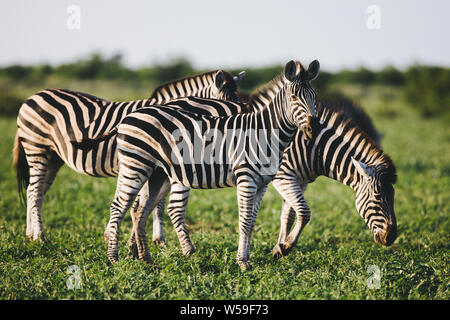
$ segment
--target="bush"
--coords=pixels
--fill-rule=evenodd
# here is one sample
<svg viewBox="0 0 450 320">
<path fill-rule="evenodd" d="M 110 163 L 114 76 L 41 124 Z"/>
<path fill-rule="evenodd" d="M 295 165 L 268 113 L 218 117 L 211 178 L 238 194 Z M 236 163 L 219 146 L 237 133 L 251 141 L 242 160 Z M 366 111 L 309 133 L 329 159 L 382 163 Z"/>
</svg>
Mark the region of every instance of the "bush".
<svg viewBox="0 0 450 320">
<path fill-rule="evenodd" d="M 55 75 L 63 77 L 84 80 L 92 79 L 125 80 L 130 80 L 136 78 L 136 72 L 125 67 L 122 63 L 122 55 L 118 54 L 113 55 L 112 57 L 107 59 L 102 57 L 100 54 L 94 53 L 89 58 L 80 60 L 74 63 L 61 65 L 55 68 Z"/>
<path fill-rule="evenodd" d="M 387 66 L 380 71 L 376 73 L 377 82 L 384 85 L 399 86 L 401 86 L 405 84 L 405 77 L 401 71 L 392 66 Z"/>
<path fill-rule="evenodd" d="M 192 66 L 189 61 L 183 58 L 179 58 L 165 65 L 161 64 L 157 64 L 153 67 L 149 69 L 149 76 L 156 82 L 161 84 L 170 81 L 188 76 L 191 76 L 197 73 Z"/>
<path fill-rule="evenodd" d="M 1 71 L 2 74 L 8 78 L 15 81 L 22 80 L 26 79 L 31 73 L 31 67 L 29 67 L 18 65 L 13 65 L 3 68 Z"/>
<path fill-rule="evenodd" d="M 364 67 L 361 67 L 357 70 L 343 70 L 339 72 L 335 73 L 333 79 L 338 82 L 355 83 L 365 85 L 369 85 L 374 83 L 376 79 L 376 73 Z"/>
<path fill-rule="evenodd" d="M 416 65 L 416 66 L 411 67 L 405 72 L 406 84 L 404 90 L 404 95 L 407 102 L 414 108 L 419 111 L 421 115 L 429 117 L 430 116 L 441 116 L 450 119 L 450 69 L 446 69 L 438 67 L 428 67 Z"/>
<path fill-rule="evenodd" d="M 18 113 L 20 107 L 24 101 L 25 99 L 22 97 L 13 92 L 9 91 L 7 91 L 2 88 L 0 92 L 0 114 L 1 116 L 10 117 L 16 117 Z"/>
</svg>

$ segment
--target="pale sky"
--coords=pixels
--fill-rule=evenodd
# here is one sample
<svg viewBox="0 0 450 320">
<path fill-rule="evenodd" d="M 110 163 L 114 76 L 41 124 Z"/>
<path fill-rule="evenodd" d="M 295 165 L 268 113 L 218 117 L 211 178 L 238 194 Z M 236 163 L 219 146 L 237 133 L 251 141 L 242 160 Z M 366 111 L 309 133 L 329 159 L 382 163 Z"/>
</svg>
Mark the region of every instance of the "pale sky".
<svg viewBox="0 0 450 320">
<path fill-rule="evenodd" d="M 307 64 L 314 59 L 320 60 L 322 69 L 332 71 L 364 65 L 375 70 L 389 64 L 402 68 L 414 63 L 450 66 L 450 0 L 405 1 L 348 0 L 342 1 L 233 0 L 147 1 L 129 0 L 125 1 L 63 0 L 1 0 L 0 5 L 0 65 L 48 63 L 55 64 L 70 62 L 94 52 L 99 52 L 109 56 L 119 52 L 123 54 L 125 64 L 131 67 L 143 66 L 181 56 L 188 58 L 198 68 L 229 68 L 250 67 L 283 64 L 292 59 L 299 60 Z M 80 9 L 80 29 L 69 29 L 67 22 L 72 16 L 67 11 L 72 4 Z M 379 15 L 366 12 L 371 5 L 378 6 Z M 379 23 L 379 29 L 369 29 L 367 25 L 368 19 L 372 27 Z"/>
</svg>

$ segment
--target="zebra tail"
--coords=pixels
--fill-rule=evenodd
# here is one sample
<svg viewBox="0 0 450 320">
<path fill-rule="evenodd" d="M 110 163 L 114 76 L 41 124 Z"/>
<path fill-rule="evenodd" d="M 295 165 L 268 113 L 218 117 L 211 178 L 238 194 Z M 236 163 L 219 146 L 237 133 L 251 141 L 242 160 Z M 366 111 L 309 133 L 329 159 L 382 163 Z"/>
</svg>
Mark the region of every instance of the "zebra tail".
<svg viewBox="0 0 450 320">
<path fill-rule="evenodd" d="M 26 200 L 26 195 L 24 190 L 26 190 L 29 184 L 29 166 L 26 158 L 24 149 L 19 139 L 18 133 L 16 134 L 13 151 L 13 164 L 16 170 L 16 173 L 18 185 L 18 192 L 21 203 L 25 206 Z"/>
<path fill-rule="evenodd" d="M 116 134 L 117 134 L 118 128 L 116 127 L 108 133 L 97 138 L 93 139 L 84 139 L 84 140 L 80 142 L 76 141 L 70 141 L 73 147 L 79 149 L 84 150 L 88 150 L 93 148 L 103 141 L 104 141 L 110 138 Z"/>
</svg>

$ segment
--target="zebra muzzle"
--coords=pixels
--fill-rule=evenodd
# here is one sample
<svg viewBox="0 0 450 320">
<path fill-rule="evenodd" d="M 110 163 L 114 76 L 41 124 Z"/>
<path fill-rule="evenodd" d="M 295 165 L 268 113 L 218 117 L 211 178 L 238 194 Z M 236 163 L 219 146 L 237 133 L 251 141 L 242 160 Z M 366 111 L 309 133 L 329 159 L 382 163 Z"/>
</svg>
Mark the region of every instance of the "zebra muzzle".
<svg viewBox="0 0 450 320">
<path fill-rule="evenodd" d="M 374 241 L 385 246 L 389 246 L 394 242 L 397 237 L 397 229 L 395 224 L 393 225 L 389 225 L 384 229 L 379 229 L 374 235 Z"/>
</svg>

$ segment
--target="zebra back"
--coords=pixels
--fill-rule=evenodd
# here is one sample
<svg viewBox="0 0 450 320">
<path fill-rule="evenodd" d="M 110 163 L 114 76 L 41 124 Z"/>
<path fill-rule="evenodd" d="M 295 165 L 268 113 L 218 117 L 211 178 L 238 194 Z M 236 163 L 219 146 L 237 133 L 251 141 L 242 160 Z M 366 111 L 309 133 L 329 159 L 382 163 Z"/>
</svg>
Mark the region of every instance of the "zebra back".
<svg viewBox="0 0 450 320">
<path fill-rule="evenodd" d="M 342 112 L 345 118 L 351 119 L 354 123 L 358 126 L 373 140 L 379 145 L 382 136 L 376 129 L 371 119 L 361 106 L 349 100 L 345 99 L 335 100 L 319 99 L 317 102 L 318 109 L 326 109 L 331 110 L 337 112 Z"/>
<path fill-rule="evenodd" d="M 177 80 L 161 85 L 155 89 L 149 100 L 149 105 L 157 105 L 164 104 L 172 100 L 184 97 L 193 96 L 203 98 L 215 98 L 230 101 L 239 101 L 239 97 L 237 94 L 237 83 L 240 79 L 240 77 L 235 77 L 223 70 L 216 70 L 190 77 L 188 77 Z"/>
</svg>

